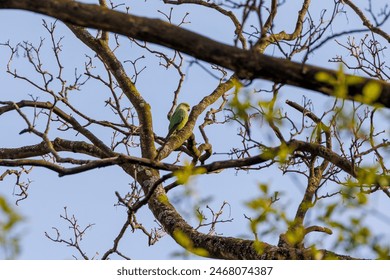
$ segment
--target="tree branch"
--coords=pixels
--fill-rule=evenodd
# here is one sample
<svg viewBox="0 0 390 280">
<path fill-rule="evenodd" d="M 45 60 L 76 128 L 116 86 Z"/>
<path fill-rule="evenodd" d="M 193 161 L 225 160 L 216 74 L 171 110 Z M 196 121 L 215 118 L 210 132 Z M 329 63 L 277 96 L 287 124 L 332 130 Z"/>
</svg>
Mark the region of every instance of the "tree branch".
<svg viewBox="0 0 390 280">
<path fill-rule="evenodd" d="M 86 128 L 81 125 L 75 118 L 66 113 L 62 110 L 53 104 L 49 102 L 42 102 L 26 100 L 23 100 L 16 103 L 11 101 L 6 102 L 0 101 L 0 104 L 4 104 L 4 106 L 0 107 L 0 115 L 7 112 L 19 109 L 25 107 L 40 108 L 50 110 L 64 121 L 72 125 L 73 129 L 77 131 L 83 135 L 93 143 L 97 147 L 104 153 L 108 156 L 112 155 L 113 153 L 110 148 L 105 145 L 102 141 Z"/>
<path fill-rule="evenodd" d="M 121 163 L 123 160 L 117 156 L 113 158 L 108 158 L 97 160 L 90 161 L 76 167 L 70 168 L 66 168 L 54 163 L 47 161 L 43 159 L 29 159 L 7 160 L 0 160 L 0 166 L 14 167 L 17 166 L 36 166 L 43 167 L 49 169 L 58 173 L 60 177 L 68 175 L 71 175 L 88 171 L 94 169 L 98 168 L 105 167 Z"/>
<path fill-rule="evenodd" d="M 316 91 L 327 95 L 332 96 L 334 91 L 333 86 L 327 83 L 317 81 L 316 76 L 320 71 L 336 77 L 336 71 L 314 66 L 295 62 L 265 55 L 252 51 L 243 50 L 238 48 L 220 43 L 203 36 L 157 19 L 139 17 L 103 8 L 97 5 L 85 4 L 67 0 L 48 0 L 44 1 L 26 0 L 1 0 L 0 9 L 19 9 L 32 11 L 54 17 L 70 24 L 109 31 L 146 41 L 177 50 L 205 61 L 216 64 L 234 71 L 240 79 L 253 79 L 260 78 Z M 353 99 L 355 95 L 360 95 L 365 85 L 371 81 L 375 81 L 381 85 L 382 91 L 377 102 L 390 109 L 390 84 L 363 77 L 362 82 L 352 85 L 348 85 L 348 94 L 346 98 Z"/>
<path fill-rule="evenodd" d="M 140 123 L 140 130 L 141 146 L 143 155 L 148 158 L 154 158 L 156 150 L 154 143 L 154 136 L 152 124 L 151 108 L 138 91 L 134 84 L 127 75 L 121 63 L 115 56 L 109 47 L 107 41 L 95 39 L 87 30 L 79 27 L 67 24 L 67 26 L 81 41 L 98 54 L 102 61 L 108 68 L 117 81 L 129 100 L 136 109 Z"/>
<path fill-rule="evenodd" d="M 165 144 L 160 149 L 156 159 L 160 160 L 168 156 L 171 152 L 179 147 L 192 135 L 194 127 L 199 116 L 203 113 L 206 108 L 215 102 L 225 93 L 234 87 L 238 82 L 234 75 L 228 80 L 218 85 L 216 89 L 209 95 L 203 98 L 197 105 L 192 108 L 189 118 L 185 126 L 176 134 L 171 136 Z"/>
<path fill-rule="evenodd" d="M 349 6 L 359 17 L 362 21 L 364 26 L 365 26 L 371 30 L 373 32 L 381 36 L 385 39 L 390 43 L 390 34 L 389 34 L 385 32 L 381 29 L 376 26 L 373 25 L 359 8 L 350 0 L 343 0 L 343 2 Z"/>
</svg>

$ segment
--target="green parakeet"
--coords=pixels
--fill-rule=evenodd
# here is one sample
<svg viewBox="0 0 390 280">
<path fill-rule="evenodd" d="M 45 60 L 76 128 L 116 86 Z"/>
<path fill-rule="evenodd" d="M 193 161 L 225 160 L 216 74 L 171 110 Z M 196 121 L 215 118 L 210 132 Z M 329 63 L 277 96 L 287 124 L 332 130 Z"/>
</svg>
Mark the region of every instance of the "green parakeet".
<svg viewBox="0 0 390 280">
<path fill-rule="evenodd" d="M 169 130 L 168 134 L 166 138 L 167 138 L 173 133 L 183 128 L 184 127 L 188 120 L 188 114 L 190 110 L 190 105 L 187 103 L 180 103 L 177 107 L 170 119 Z"/>
</svg>

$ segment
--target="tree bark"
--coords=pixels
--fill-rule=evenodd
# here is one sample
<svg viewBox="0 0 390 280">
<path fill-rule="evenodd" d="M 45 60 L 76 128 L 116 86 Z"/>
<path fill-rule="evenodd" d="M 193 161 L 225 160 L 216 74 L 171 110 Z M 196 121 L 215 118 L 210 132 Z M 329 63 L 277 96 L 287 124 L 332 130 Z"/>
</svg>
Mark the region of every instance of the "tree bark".
<svg viewBox="0 0 390 280">
<path fill-rule="evenodd" d="M 198 34 L 157 19 L 153 19 L 131 15 L 107 9 L 96 5 L 79 3 L 74 1 L 66 0 L 0 0 L 0 9 L 18 9 L 32 11 L 53 17 L 70 24 L 109 31 L 164 46 L 187 54 L 204 61 L 222 66 L 235 72 L 239 78 L 252 80 L 258 78 L 308 89 L 332 96 L 334 91 L 333 86 L 328 83 L 320 82 L 316 79 L 316 74 L 324 72 L 336 77 L 336 71 L 315 66 L 264 55 L 254 51 L 241 49 L 218 42 Z M 390 84 L 364 77 L 361 82 L 353 85 L 348 85 L 348 94 L 346 98 L 353 99 L 356 95 L 360 95 L 365 85 L 370 82 L 375 81 L 381 85 L 382 91 L 376 102 L 390 109 Z"/>
</svg>

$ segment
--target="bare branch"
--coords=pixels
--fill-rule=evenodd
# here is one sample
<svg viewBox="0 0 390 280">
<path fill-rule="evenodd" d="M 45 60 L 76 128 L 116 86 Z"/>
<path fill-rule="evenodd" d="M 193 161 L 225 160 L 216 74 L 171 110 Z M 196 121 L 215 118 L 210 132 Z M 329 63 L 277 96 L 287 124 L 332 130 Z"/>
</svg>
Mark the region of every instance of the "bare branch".
<svg viewBox="0 0 390 280">
<path fill-rule="evenodd" d="M 79 253 L 82 257 L 83 259 L 88 260 L 89 258 L 85 252 L 82 249 L 80 244 L 87 230 L 88 230 L 95 225 L 93 224 L 88 224 L 85 228 L 81 229 L 79 224 L 77 220 L 73 214 L 70 218 L 67 212 L 67 207 L 64 207 L 64 210 L 65 214 L 59 216 L 65 221 L 70 224 L 69 228 L 73 233 L 73 237 L 70 237 L 69 240 L 62 239 L 61 236 L 60 232 L 57 228 L 53 227 L 53 229 L 55 232 L 55 237 L 50 236 L 47 232 L 45 232 L 45 236 L 53 242 L 62 243 L 66 244 L 68 246 L 75 248 Z"/>
<path fill-rule="evenodd" d="M 346 4 L 359 16 L 363 23 L 363 25 L 368 27 L 372 32 L 376 33 L 384 38 L 390 43 L 390 34 L 389 34 L 385 32 L 377 26 L 374 26 L 368 19 L 360 9 L 350 0 L 344 0 L 342 1 Z"/>
<path fill-rule="evenodd" d="M 7 0 L 0 3 L 0 8 L 12 8 L 29 10 L 51 16 L 75 25 L 84 26 L 110 31 L 157 44 L 183 52 L 198 58 L 227 68 L 235 71 L 237 76 L 244 79 L 262 78 L 317 91 L 329 95 L 333 95 L 333 87 L 329 84 L 317 81 L 316 74 L 320 72 L 324 72 L 336 77 L 336 72 L 323 68 L 307 65 L 303 66 L 299 63 L 271 57 L 225 45 L 194 33 L 158 20 L 138 17 L 110 10 L 103 9 L 99 6 L 69 1 L 50 0 L 42 2 L 27 0 L 15 1 Z M 390 84 L 379 82 L 383 90 L 377 101 L 390 109 Z M 372 80 L 363 78 L 361 83 L 348 86 L 348 98 L 353 100 L 355 95 L 360 94 L 365 85 Z M 117 66 L 113 68 L 113 73 L 123 73 Z M 139 102 L 145 106 L 145 102 Z M 77 34 L 81 36 L 81 31 Z"/>
</svg>

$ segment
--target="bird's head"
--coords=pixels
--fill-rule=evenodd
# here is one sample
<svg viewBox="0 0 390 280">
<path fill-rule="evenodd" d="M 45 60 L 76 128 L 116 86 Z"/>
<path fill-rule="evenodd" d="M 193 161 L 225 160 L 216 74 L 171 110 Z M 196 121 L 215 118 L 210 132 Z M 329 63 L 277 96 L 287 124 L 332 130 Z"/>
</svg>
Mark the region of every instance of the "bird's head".
<svg viewBox="0 0 390 280">
<path fill-rule="evenodd" d="M 182 109 L 188 112 L 189 112 L 191 108 L 190 109 L 190 105 L 187 103 L 181 103 L 178 105 L 178 109 Z"/>
</svg>

